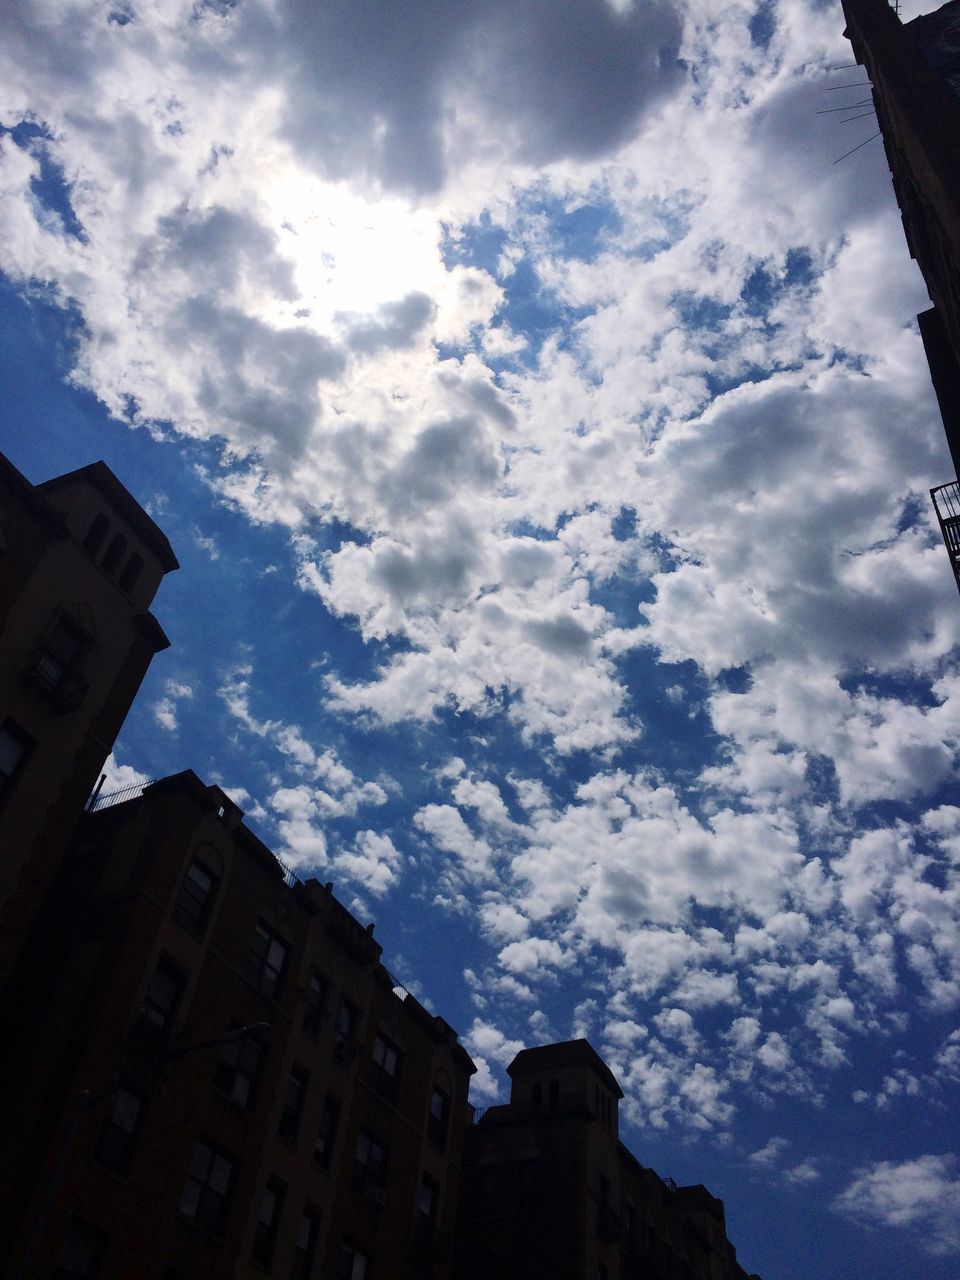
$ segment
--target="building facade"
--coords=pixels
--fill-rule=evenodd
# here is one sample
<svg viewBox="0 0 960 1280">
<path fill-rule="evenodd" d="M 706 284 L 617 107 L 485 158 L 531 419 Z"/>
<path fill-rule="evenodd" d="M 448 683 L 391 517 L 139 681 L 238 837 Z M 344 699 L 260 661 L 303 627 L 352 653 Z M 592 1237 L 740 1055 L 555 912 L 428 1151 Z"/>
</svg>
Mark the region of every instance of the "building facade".
<svg viewBox="0 0 960 1280">
<path fill-rule="evenodd" d="M 960 474 L 960 0 L 952 0 L 936 11 L 903 24 L 887 0 L 842 0 L 847 34 L 857 61 L 868 74 L 878 122 L 910 253 L 922 272 L 933 306 L 917 317 L 956 475 Z M 956 580 L 960 588 L 960 488 L 954 478 L 931 491 Z"/>
<path fill-rule="evenodd" d="M 723 1203 L 701 1186 L 677 1187 L 641 1165 L 618 1138 L 618 1107 L 623 1094 L 613 1074 L 586 1040 L 579 1040 L 522 1050 L 510 1065 L 511 1093 L 509 1104 L 487 1108 L 467 1135 L 465 1183 L 458 1232 L 457 1276 L 462 1280 L 714 1280 L 748 1280 L 726 1235 Z"/>
<path fill-rule="evenodd" d="M 5 1143 L 0 1191 L 10 1221 L 24 1223 L 6 1261 L 11 1274 L 174 1280 L 282 1276 L 437 1278 L 448 1278 L 473 1064 L 450 1027 L 397 984 L 380 962 L 381 946 L 323 884 L 295 879 L 247 827 L 227 795 L 187 771 L 85 815 L 37 928 L 37 957 L 17 1045 L 21 1068 L 0 1099 Z M 52 1178 L 56 1179 L 54 1203 L 44 1210 Z"/>
<path fill-rule="evenodd" d="M 0 861 L 0 985 L 7 978 L 90 793 L 154 655 L 169 643 L 149 609 L 164 574 L 179 567 L 166 537 L 101 461 L 35 487 L 0 455 Z"/>
<path fill-rule="evenodd" d="M 294 875 L 258 838 L 227 794 L 188 771 L 111 796 L 88 797 L 151 659 L 168 641 L 149 609 L 163 575 L 178 565 L 164 535 L 102 462 L 35 487 L 0 457 L 0 1111 L 0 1277 L 22 1280 L 503 1280 L 516 1276 L 557 1280 L 744 1280 L 724 1231 L 723 1206 L 701 1187 L 674 1189 L 638 1163 L 617 1138 L 619 1085 L 586 1041 L 524 1050 L 511 1065 L 512 1102 L 477 1116 L 467 1099 L 474 1065 L 447 1021 L 429 1011 L 385 969 L 373 927 L 357 921 L 326 884 Z"/>
</svg>

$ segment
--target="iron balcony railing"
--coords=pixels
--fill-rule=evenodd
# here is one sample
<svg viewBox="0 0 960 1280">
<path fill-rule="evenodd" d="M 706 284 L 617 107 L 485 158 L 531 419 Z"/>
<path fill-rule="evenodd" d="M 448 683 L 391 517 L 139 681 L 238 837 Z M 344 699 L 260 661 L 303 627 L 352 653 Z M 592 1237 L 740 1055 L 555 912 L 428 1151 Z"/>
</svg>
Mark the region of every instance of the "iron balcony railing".
<svg viewBox="0 0 960 1280">
<path fill-rule="evenodd" d="M 942 537 L 949 556 L 952 570 L 959 590 L 960 590 L 960 482 L 953 481 L 929 490 L 937 516 Z"/>
</svg>

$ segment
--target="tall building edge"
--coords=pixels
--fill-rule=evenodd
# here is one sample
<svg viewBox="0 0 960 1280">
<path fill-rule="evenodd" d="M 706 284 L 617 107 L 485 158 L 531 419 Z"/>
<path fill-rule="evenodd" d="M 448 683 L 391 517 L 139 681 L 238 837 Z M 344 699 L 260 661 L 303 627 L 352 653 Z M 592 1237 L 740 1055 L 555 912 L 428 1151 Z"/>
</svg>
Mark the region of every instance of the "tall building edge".
<svg viewBox="0 0 960 1280">
<path fill-rule="evenodd" d="M 847 35 L 857 61 L 868 73 L 876 115 L 909 249 L 923 275 L 933 306 L 917 318 L 953 464 L 954 477 L 931 488 L 931 495 L 958 588 L 960 584 L 960 461 L 960 0 L 952 0 L 937 10 L 904 24 L 887 0 L 842 0 Z"/>
</svg>

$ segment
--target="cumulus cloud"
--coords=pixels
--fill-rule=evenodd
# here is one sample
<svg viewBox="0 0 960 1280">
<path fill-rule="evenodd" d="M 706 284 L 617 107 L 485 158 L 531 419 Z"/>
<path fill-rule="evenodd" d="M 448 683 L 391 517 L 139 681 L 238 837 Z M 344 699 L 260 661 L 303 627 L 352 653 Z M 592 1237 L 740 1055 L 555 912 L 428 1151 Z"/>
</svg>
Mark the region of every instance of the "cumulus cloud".
<svg viewBox="0 0 960 1280">
<path fill-rule="evenodd" d="M 883 1161 L 860 1170 L 857 1176 L 834 1202 L 839 1210 L 866 1225 L 894 1228 L 914 1228 L 921 1248 L 932 1255 L 946 1255 L 960 1252 L 960 1181 L 956 1176 L 956 1161 L 953 1156 L 925 1155 L 900 1162 Z"/>
</svg>

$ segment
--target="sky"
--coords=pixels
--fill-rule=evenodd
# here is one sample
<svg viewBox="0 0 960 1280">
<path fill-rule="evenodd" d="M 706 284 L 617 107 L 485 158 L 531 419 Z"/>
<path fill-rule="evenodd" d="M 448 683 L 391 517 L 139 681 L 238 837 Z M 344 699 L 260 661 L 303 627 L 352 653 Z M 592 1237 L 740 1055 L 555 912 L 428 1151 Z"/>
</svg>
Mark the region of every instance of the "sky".
<svg viewBox="0 0 960 1280">
<path fill-rule="evenodd" d="M 479 1107 L 507 1099 L 506 1065 L 522 1046 L 586 1035 L 622 1082 L 621 1135 L 643 1164 L 722 1196 L 741 1263 L 770 1280 L 956 1277 L 960 1224 L 960 785 L 960 606 L 927 491 L 953 477 L 915 320 L 928 297 L 908 252 L 876 128 L 835 0 L 150 0 L 13 0 L 0 15 L 0 390 L 3 450 L 35 482 L 102 457 L 168 534 L 180 561 L 153 606 L 173 645 L 156 659 L 111 758 L 105 791 L 188 768 L 231 791 L 264 841 L 305 876 L 318 875 L 378 934 L 389 969 L 457 1029 L 478 1066 L 472 1097 Z M 903 0 L 903 20 L 937 7 Z"/>
</svg>

